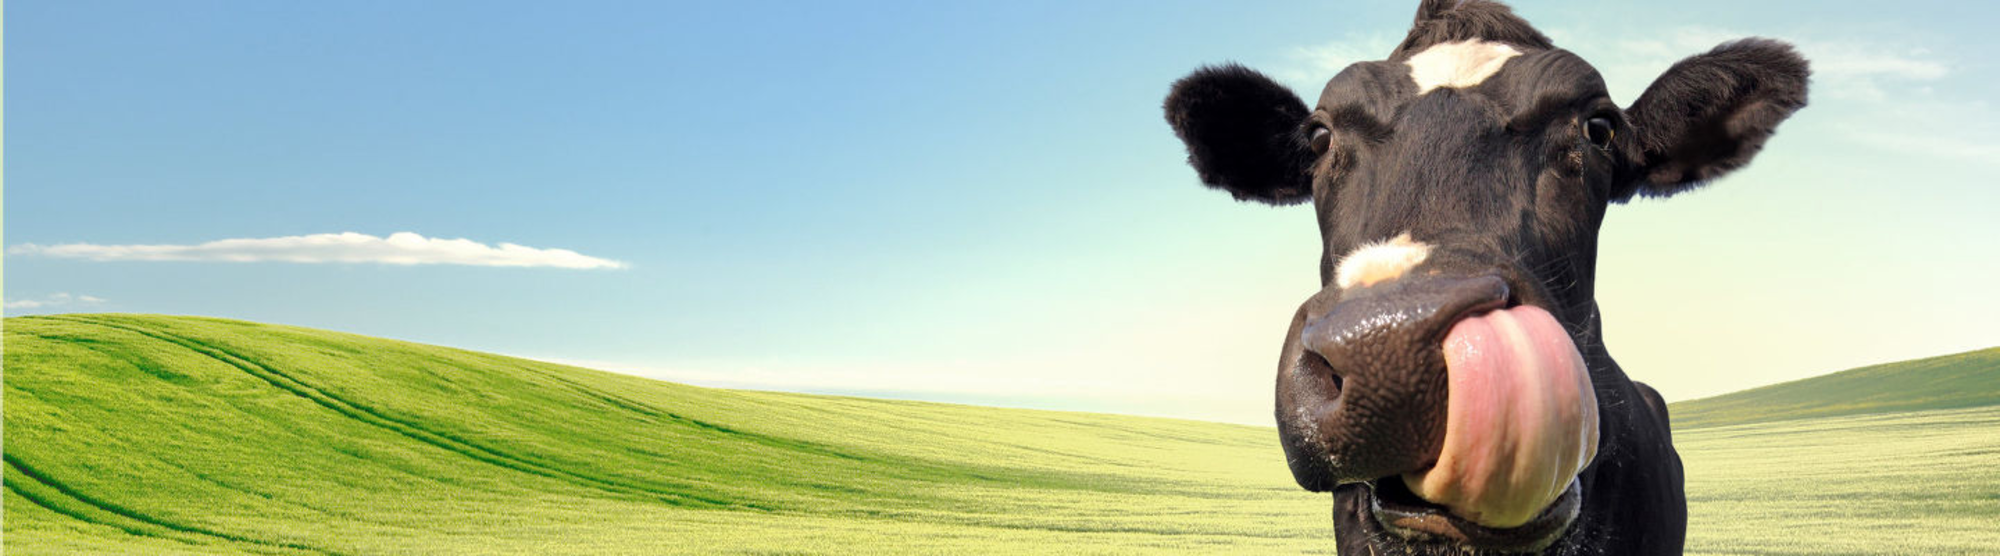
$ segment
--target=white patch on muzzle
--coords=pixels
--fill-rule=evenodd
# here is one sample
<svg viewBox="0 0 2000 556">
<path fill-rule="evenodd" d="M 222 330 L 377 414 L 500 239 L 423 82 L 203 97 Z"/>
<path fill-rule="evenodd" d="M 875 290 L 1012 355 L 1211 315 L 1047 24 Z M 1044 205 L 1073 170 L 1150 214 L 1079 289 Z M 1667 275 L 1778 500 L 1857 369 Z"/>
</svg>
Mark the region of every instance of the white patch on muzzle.
<svg viewBox="0 0 2000 556">
<path fill-rule="evenodd" d="M 1431 245 L 1413 240 L 1410 233 L 1406 232 L 1388 240 L 1364 244 L 1344 256 L 1336 268 L 1335 283 L 1341 289 L 1349 289 L 1397 279 L 1426 259 L 1431 250 Z"/>
<path fill-rule="evenodd" d="M 1419 96 L 1439 87 L 1458 88 L 1477 86 L 1498 72 L 1509 59 L 1523 54 L 1511 46 L 1503 43 L 1475 40 L 1436 44 L 1410 57 L 1405 63 L 1411 67 L 1411 77 L 1417 85 Z"/>
</svg>

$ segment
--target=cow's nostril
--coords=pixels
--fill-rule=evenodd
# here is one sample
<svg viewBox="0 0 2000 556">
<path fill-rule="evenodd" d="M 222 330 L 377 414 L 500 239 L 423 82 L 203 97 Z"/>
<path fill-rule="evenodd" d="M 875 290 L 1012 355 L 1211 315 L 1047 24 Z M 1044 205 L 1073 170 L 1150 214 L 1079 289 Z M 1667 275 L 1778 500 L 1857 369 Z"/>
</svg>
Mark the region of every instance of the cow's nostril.
<svg viewBox="0 0 2000 556">
<path fill-rule="evenodd" d="M 1442 342 L 1454 322 L 1465 316 L 1504 307 L 1514 297 L 1505 281 L 1497 276 L 1431 277 L 1399 280 L 1350 291 L 1326 313 L 1305 321 L 1296 340 L 1300 349 L 1279 376 L 1280 427 L 1293 458 L 1294 477 L 1309 489 L 1403 474 L 1421 469 L 1436 461 L 1444 438 L 1448 384 Z"/>
<path fill-rule="evenodd" d="M 1322 356 L 1317 353 L 1308 350 L 1302 353 L 1300 365 L 1304 367 L 1307 372 L 1327 377 L 1328 392 L 1323 392 L 1327 400 L 1337 399 L 1344 388 L 1345 378 L 1342 373 L 1335 368 Z"/>
</svg>

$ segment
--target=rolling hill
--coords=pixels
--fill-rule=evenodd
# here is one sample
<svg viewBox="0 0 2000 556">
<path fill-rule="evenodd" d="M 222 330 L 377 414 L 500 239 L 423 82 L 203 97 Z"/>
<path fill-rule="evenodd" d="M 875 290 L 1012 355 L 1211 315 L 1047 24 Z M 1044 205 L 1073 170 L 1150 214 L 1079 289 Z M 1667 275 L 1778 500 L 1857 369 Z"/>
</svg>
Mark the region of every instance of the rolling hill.
<svg viewBox="0 0 2000 556">
<path fill-rule="evenodd" d="M 1714 397 L 1670 404 L 1670 414 L 1676 429 L 1809 418 L 1987 406 L 2000 404 L 2000 347 L 1976 351 L 1858 368 Z"/>
<path fill-rule="evenodd" d="M 5 538 L 8 554 L 117 552 L 325 554 L 843 552 L 847 547 L 934 553 L 964 546 L 1059 546 L 1104 554 L 1149 549 L 1268 552 L 1328 547 L 1327 502 L 1294 486 L 1269 429 L 1188 421 L 701 388 L 538 362 L 315 330 L 204 318 L 110 315 L 16 317 L 5 321 Z"/>
<path fill-rule="evenodd" d="M 702 388 L 500 356 L 308 329 L 205 318 L 122 315 L 64 315 L 5 319 L 4 541 L 9 554 L 444 554 L 1243 553 L 1332 553 L 1327 498 L 1293 486 L 1270 428 L 1150 418 Z M 2000 406 L 1696 428 L 1676 433 L 1690 475 L 1691 552 L 1788 554 L 1839 553 L 1976 553 L 2000 542 L 1991 524 L 2000 511 Z"/>
</svg>

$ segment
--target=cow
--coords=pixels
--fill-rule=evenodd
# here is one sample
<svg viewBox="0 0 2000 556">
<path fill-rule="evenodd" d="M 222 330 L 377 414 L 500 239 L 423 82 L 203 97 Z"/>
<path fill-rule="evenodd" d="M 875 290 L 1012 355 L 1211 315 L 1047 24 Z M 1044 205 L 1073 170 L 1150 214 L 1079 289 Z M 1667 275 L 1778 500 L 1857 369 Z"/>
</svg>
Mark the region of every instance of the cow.
<svg viewBox="0 0 2000 556">
<path fill-rule="evenodd" d="M 1687 531 L 1683 470 L 1671 439 L 1667 407 L 1656 390 L 1630 379 L 1606 351 L 1594 289 L 1597 236 L 1608 205 L 1687 192 L 1748 163 L 1784 119 L 1805 105 L 1809 65 L 1788 43 L 1758 38 L 1733 41 L 1675 63 L 1625 109 L 1614 104 L 1594 66 L 1560 48 L 1503 4 L 1485 0 L 1422 0 L 1413 27 L 1385 60 L 1354 63 L 1328 80 L 1313 107 L 1264 74 L 1235 64 L 1202 67 L 1172 85 L 1163 109 L 1201 182 L 1244 200 L 1281 206 L 1312 201 L 1322 242 L 1319 289 L 1293 314 L 1278 367 L 1275 415 L 1284 456 L 1297 483 L 1308 491 L 1332 493 L 1335 540 L 1340 554 L 1679 554 Z"/>
</svg>

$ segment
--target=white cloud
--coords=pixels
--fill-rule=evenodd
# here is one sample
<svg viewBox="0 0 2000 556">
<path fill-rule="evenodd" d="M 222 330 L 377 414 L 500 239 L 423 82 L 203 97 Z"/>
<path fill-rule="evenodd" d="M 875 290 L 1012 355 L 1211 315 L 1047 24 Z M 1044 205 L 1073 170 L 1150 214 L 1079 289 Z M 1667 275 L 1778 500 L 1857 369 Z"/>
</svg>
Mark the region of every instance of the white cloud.
<svg viewBox="0 0 2000 556">
<path fill-rule="evenodd" d="M 206 261 L 231 262 L 354 263 L 370 263 L 400 265 L 440 264 L 505 267 L 545 267 L 579 269 L 622 269 L 627 263 L 583 255 L 572 250 L 535 248 L 509 243 L 493 246 L 466 239 L 428 238 L 412 232 L 397 232 L 385 238 L 352 232 L 266 238 L 225 239 L 193 245 L 103 245 L 80 243 L 45 246 L 30 244 L 18 245 L 8 250 L 9 254 L 83 259 L 95 261 Z"/>
<path fill-rule="evenodd" d="M 1825 98 L 1854 99 L 1879 102 L 1899 97 L 1904 88 L 1945 78 L 1951 73 L 1950 66 L 1926 49 L 1881 43 L 1850 40 L 1824 40 L 1807 39 L 1795 41 L 1795 46 L 1811 62 L 1816 93 Z"/>
<path fill-rule="evenodd" d="M 60 307 L 73 304 L 94 305 L 106 303 L 106 299 L 88 295 L 75 295 L 64 292 L 50 295 L 40 298 L 9 300 L 4 301 L 4 309 L 39 309 Z"/>
<path fill-rule="evenodd" d="M 1811 56 L 1815 63 L 1814 69 L 1819 78 L 1834 80 L 1896 79 L 1914 81 L 1931 81 L 1946 77 L 1951 68 L 1943 62 L 1932 58 L 1929 50 L 1920 48 L 1885 48 L 1880 45 L 1845 42 L 1813 42 L 1800 44 L 1800 48 Z"/>
<path fill-rule="evenodd" d="M 1790 40 L 1812 63 L 1815 83 L 1814 96 L 1879 100 L 1890 98 L 1896 87 L 1912 83 L 1936 81 L 1951 75 L 1951 66 L 1925 48 L 1856 40 L 1820 40 L 1810 38 Z M 1616 98 L 1628 102 L 1676 61 L 1707 51 L 1723 43 L 1756 35 L 1711 27 L 1691 26 L 1646 33 L 1642 39 L 1623 34 L 1610 39 L 1563 28 L 1547 30 L 1558 46 L 1580 53 L 1600 69 Z M 1310 98 L 1315 97 L 1324 82 L 1352 63 L 1386 58 L 1400 40 L 1400 35 L 1380 34 L 1348 37 L 1338 41 L 1294 48 L 1272 73 L 1274 77 Z"/>
<path fill-rule="evenodd" d="M 1809 113 L 1832 123 L 1834 137 L 1871 148 L 1939 159 L 1985 164 L 2000 163 L 2000 133 L 1995 133 L 2000 116 L 1984 99 L 1953 97 L 1953 88 L 1937 86 L 1955 76 L 1954 61 L 1912 42 L 1923 39 L 1855 38 L 1826 39 L 1809 36 L 1785 36 L 1810 61 L 1813 72 Z M 1629 104 L 1658 76 L 1680 59 L 1707 51 L 1720 44 L 1756 34 L 1721 29 L 1691 26 L 1651 33 L 1645 38 L 1592 35 L 1562 28 L 1549 31 L 1558 45 L 1576 52 L 1592 62 L 1604 76 L 1614 99 Z"/>
<path fill-rule="evenodd" d="M 1815 112 L 1839 112 L 1841 122 L 1832 129 L 1836 137 L 1874 149 L 1983 164 L 2000 164 L 2000 127 L 1965 124 L 2000 121 L 2000 114 L 1982 99 L 1955 99 L 1945 96 L 1950 89 L 1934 86 L 1954 76 L 1953 62 L 1924 47 L 1886 39 L 1786 37 L 1811 63 L 1813 72 L 1811 94 Z M 1601 71 L 1613 98 L 1627 105 L 1674 63 L 1724 43 L 1757 35 L 1720 28 L 1688 26 L 1645 33 L 1643 37 L 1597 34 L 1591 31 L 1559 28 L 1546 30 L 1559 46 L 1582 55 Z M 1269 73 L 1312 103 L 1326 80 L 1354 62 L 1384 59 L 1397 43 L 1399 36 L 1380 34 L 1293 48 Z"/>
<path fill-rule="evenodd" d="M 2000 129 L 1992 125 L 2000 122 L 2000 112 L 1984 101 L 1954 102 L 1939 101 L 1886 109 L 1833 126 L 1845 139 L 1877 149 L 1987 165 L 2000 165 Z"/>
<path fill-rule="evenodd" d="M 1888 149 L 1909 152 L 1923 152 L 1935 155 L 1988 163 L 2000 162 L 2000 144 L 1962 142 L 1929 135 L 1911 134 L 1884 134 L 1855 130 L 1851 132 L 1857 141 Z"/>
<path fill-rule="evenodd" d="M 2000 117 L 2000 113 L 1984 99 L 1953 96 L 1954 88 L 1939 86 L 1956 77 L 1956 61 L 1922 46 L 1923 38 L 1830 38 L 1788 35 L 1780 38 L 1793 44 L 1812 64 L 1811 113 L 1836 122 L 1827 129 L 1832 137 L 1872 149 L 1963 163 L 2000 166 Z M 1641 36 L 1602 33 L 1591 29 L 1546 29 L 1557 45 L 1585 57 L 1602 73 L 1613 99 L 1629 105 L 1660 75 L 1676 62 L 1726 43 L 1759 34 L 1705 26 L 1687 26 L 1646 32 Z M 1271 75 L 1312 103 L 1326 80 L 1354 62 L 1384 59 L 1399 40 L 1397 35 L 1378 34 L 1295 48 L 1286 53 L 1283 61 L 1272 65 Z"/>
<path fill-rule="evenodd" d="M 1327 81 L 1351 64 L 1384 59 L 1392 52 L 1401 39 L 1401 35 L 1377 34 L 1368 36 L 1352 36 L 1336 41 L 1292 49 L 1282 63 L 1275 65 L 1271 73 L 1274 78 L 1297 92 L 1310 104 L 1315 101 Z"/>
<path fill-rule="evenodd" d="M 1952 73 L 1951 65 L 1924 48 L 1874 41 L 1848 39 L 1826 40 L 1810 37 L 1782 37 L 1800 51 L 1812 64 L 1815 99 L 1853 99 L 1879 101 L 1890 99 L 1902 88 L 1946 78 Z M 1690 56 L 1703 53 L 1721 44 L 1757 34 L 1708 27 L 1692 26 L 1647 33 L 1644 38 L 1605 38 L 1568 29 L 1551 29 L 1549 33 L 1558 45 L 1584 56 L 1600 70 L 1615 98 L 1628 103 L 1673 63 Z"/>
</svg>

